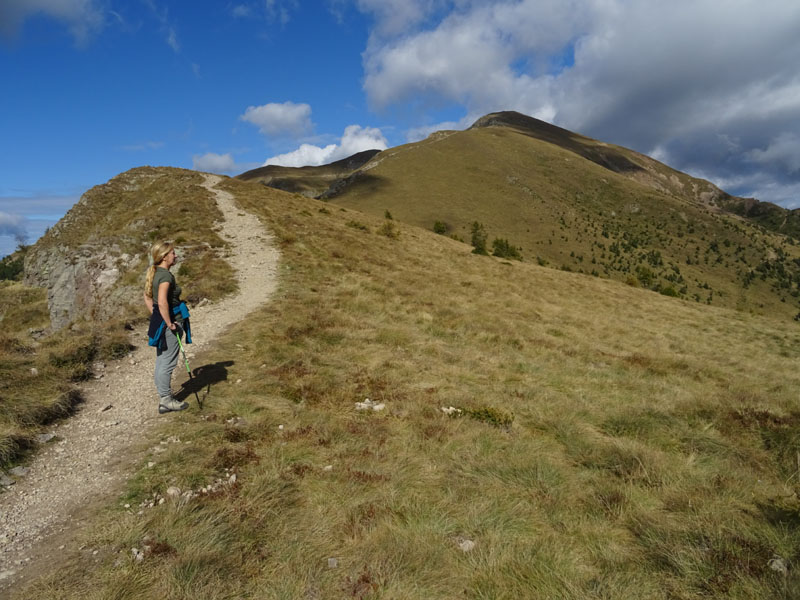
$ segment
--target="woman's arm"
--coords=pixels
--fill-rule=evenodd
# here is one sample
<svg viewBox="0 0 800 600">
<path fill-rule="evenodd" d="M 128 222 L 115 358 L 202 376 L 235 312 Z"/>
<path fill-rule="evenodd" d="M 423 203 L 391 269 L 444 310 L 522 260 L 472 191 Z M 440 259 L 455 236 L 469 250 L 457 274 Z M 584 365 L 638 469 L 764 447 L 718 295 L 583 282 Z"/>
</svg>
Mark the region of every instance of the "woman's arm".
<svg viewBox="0 0 800 600">
<path fill-rule="evenodd" d="M 169 303 L 167 297 L 170 283 L 165 281 L 160 283 L 158 289 L 158 300 L 157 302 L 160 313 L 167 327 L 171 330 L 175 330 L 176 326 L 173 322 L 170 313 Z"/>
<path fill-rule="evenodd" d="M 145 293 L 144 294 L 144 301 L 147 307 L 149 313 L 153 313 L 153 299 L 150 297 Z"/>
</svg>

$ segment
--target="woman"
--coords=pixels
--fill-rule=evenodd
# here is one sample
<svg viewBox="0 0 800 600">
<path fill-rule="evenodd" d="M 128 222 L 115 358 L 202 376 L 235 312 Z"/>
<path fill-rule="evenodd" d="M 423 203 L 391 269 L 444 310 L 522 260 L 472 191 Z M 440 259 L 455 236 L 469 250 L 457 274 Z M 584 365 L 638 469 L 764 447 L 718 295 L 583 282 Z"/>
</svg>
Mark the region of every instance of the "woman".
<svg viewBox="0 0 800 600">
<path fill-rule="evenodd" d="M 183 410 L 189 407 L 188 402 L 181 402 L 174 399 L 171 390 L 171 375 L 177 364 L 180 349 L 179 338 L 186 331 L 188 343 L 192 342 L 188 327 L 188 311 L 185 304 L 180 299 L 181 291 L 169 269 L 177 262 L 174 246 L 168 242 L 161 242 L 153 245 L 151 249 L 152 264 L 147 273 L 144 295 L 144 300 L 151 314 L 150 327 L 148 332 L 149 344 L 157 348 L 154 378 L 159 397 L 159 414 Z"/>
</svg>

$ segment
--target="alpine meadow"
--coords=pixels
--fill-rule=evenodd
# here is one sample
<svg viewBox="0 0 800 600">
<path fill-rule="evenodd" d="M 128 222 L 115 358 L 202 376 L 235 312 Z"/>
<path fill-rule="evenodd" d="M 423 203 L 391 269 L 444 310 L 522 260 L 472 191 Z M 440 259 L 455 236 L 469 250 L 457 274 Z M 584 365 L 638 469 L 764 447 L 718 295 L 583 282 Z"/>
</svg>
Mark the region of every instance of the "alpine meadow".
<svg viewBox="0 0 800 600">
<path fill-rule="evenodd" d="M 800 232 L 796 212 L 738 197 L 630 150 L 582 136 L 517 113 L 489 114 L 466 131 L 441 131 L 420 142 L 358 155 L 323 167 L 264 167 L 218 183 L 242 214 L 255 215 L 279 252 L 277 290 L 262 307 L 246 315 L 191 360 L 195 378 L 208 365 L 227 364 L 226 375 L 201 389 L 176 369 L 191 409 L 163 417 L 131 446 L 121 484 L 91 503 L 58 552 L 6 592 L 16 599 L 451 599 L 800 598 L 800 372 L 800 332 L 794 318 L 800 311 Z M 220 235 L 221 214 L 199 171 L 140 166 L 90 190 L 40 241 L 4 259 L 0 292 L 0 468 L 37 464 L 39 436 L 81 409 L 84 387 L 99 360 L 127 370 L 130 349 L 146 344 L 141 291 L 150 243 L 170 235 L 182 257 L 175 270 L 190 308 L 205 302 L 222 305 L 238 286 L 228 244 Z"/>
</svg>

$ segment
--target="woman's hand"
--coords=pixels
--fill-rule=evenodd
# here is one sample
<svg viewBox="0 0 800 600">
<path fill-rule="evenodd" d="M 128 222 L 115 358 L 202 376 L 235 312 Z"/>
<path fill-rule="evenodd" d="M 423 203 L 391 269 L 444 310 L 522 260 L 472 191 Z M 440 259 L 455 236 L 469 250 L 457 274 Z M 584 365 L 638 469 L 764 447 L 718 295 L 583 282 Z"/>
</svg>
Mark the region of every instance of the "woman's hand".
<svg viewBox="0 0 800 600">
<path fill-rule="evenodd" d="M 168 328 L 172 331 L 174 331 L 176 330 L 177 326 L 175 322 L 172 322 L 168 324 Z"/>
</svg>

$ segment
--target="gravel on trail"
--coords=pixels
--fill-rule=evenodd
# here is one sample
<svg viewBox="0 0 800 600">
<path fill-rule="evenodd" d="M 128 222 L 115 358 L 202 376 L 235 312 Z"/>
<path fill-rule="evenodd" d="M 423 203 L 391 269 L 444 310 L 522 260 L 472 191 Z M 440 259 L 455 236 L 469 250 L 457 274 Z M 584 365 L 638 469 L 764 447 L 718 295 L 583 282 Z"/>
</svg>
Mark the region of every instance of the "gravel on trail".
<svg viewBox="0 0 800 600">
<path fill-rule="evenodd" d="M 95 363 L 95 379 L 81 385 L 84 401 L 73 416 L 54 425 L 50 431 L 54 436 L 43 436 L 40 449 L 31 462 L 28 471 L 0 494 L 0 592 L 36 578 L 48 568 L 82 526 L 92 506 L 101 506 L 121 490 L 123 484 L 144 457 L 135 453 L 151 430 L 170 416 L 158 414 L 158 400 L 153 381 L 155 353 L 146 343 L 145 325 L 133 332 L 136 349 L 126 358 L 109 364 Z M 186 348 L 189 359 L 207 346 L 227 328 L 268 301 L 276 286 L 279 255 L 269 234 L 256 217 L 238 208 L 231 194 L 214 187 L 222 178 L 208 174 L 203 185 L 215 194 L 217 204 L 224 216 L 224 222 L 219 223 L 220 235 L 232 246 L 226 259 L 235 269 L 240 291 L 219 301 L 192 308 L 192 326 L 195 342 Z M 190 395 L 191 410 L 198 408 Z M 182 356 L 177 369 L 183 369 Z"/>
</svg>

